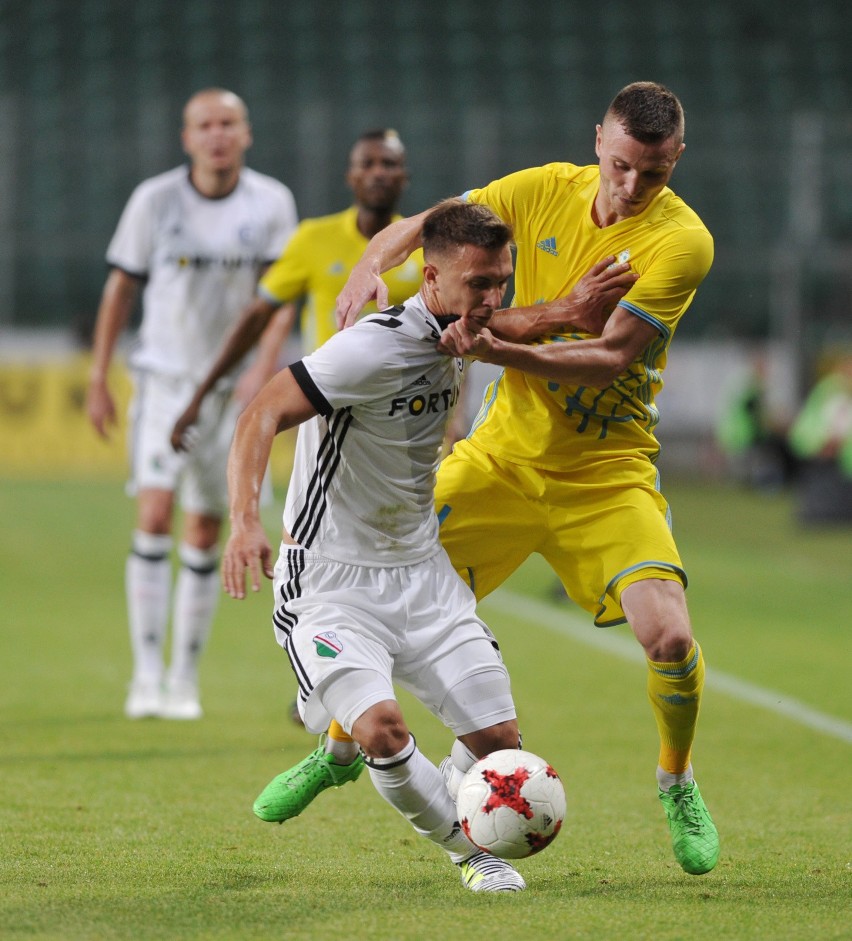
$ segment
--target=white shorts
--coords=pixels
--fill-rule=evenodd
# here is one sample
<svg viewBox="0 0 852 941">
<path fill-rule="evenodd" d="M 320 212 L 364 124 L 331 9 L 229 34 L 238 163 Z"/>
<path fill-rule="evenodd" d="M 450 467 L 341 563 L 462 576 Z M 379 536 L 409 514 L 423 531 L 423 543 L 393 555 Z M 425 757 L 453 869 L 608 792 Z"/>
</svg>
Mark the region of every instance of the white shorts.
<svg viewBox="0 0 852 941">
<path fill-rule="evenodd" d="M 375 703 L 394 699 L 394 681 L 413 694 L 458 737 L 516 717 L 508 675 L 493 635 L 475 613 L 475 598 L 453 569 L 443 549 L 424 562 L 392 569 L 344 564 L 295 546 L 282 544 L 274 578 L 275 608 L 273 622 L 277 641 L 287 653 L 299 684 L 299 707 L 309 732 L 321 732 L 334 717 L 348 733 L 359 716 Z"/>
<path fill-rule="evenodd" d="M 129 411 L 130 430 L 129 441 L 131 477 L 126 490 L 134 496 L 142 489 L 157 489 L 179 492 L 180 505 L 187 511 L 221 518 L 225 515 L 228 504 L 226 468 L 229 449 L 240 408 L 230 391 L 209 393 L 203 401 L 197 427 L 197 441 L 190 452 L 174 452 L 170 442 L 172 428 L 194 394 L 197 383 L 187 378 L 137 371 L 134 375 L 134 392 Z"/>
</svg>

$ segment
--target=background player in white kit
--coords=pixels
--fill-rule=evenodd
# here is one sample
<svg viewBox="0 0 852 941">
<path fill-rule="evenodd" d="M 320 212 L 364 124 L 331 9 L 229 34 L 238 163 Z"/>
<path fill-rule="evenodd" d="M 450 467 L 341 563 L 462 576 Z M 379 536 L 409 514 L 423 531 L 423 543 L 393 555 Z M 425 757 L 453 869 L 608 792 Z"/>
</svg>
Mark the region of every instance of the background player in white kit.
<svg viewBox="0 0 852 941">
<path fill-rule="evenodd" d="M 443 356 L 436 348 L 442 332 L 457 317 L 453 329 L 461 334 L 478 334 L 500 303 L 512 270 L 509 228 L 487 208 L 449 199 L 434 209 L 423 226 L 424 280 L 420 293 L 400 307 L 369 315 L 272 379 L 239 418 L 228 466 L 232 531 L 221 566 L 225 588 L 235 598 L 245 597 L 246 568 L 254 591 L 260 588 L 261 572 L 274 579 L 276 638 L 288 655 L 298 681 L 300 709 L 309 732 L 324 731 L 332 716 L 356 739 L 378 792 L 460 867 L 463 885 L 474 891 L 518 891 L 526 884 L 509 863 L 478 851 L 462 833 L 441 772 L 417 749 L 394 695 L 394 682 L 414 693 L 477 757 L 499 748 L 518 748 L 518 729 L 508 676 L 491 633 L 476 615 L 474 597 L 454 571 L 439 541 L 433 498 L 435 467 L 451 410 L 458 397 L 464 361 Z M 261 483 L 275 433 L 301 423 L 284 516 L 284 537 L 273 573 L 270 546 L 258 514 Z"/>
<path fill-rule="evenodd" d="M 219 526 L 227 504 L 225 464 L 239 405 L 233 395 L 234 376 L 227 377 L 205 404 L 189 454 L 175 454 L 168 441 L 172 426 L 198 381 L 205 375 L 223 339 L 254 292 L 259 275 L 280 253 L 298 221 L 294 199 L 286 185 L 243 166 L 251 135 L 246 106 L 237 95 L 219 88 L 197 92 L 185 105 L 182 143 L 191 163 L 146 180 L 134 190 L 106 253 L 110 269 L 97 316 L 87 410 L 95 429 L 105 437 L 117 416 L 106 378 L 115 346 L 144 282 L 142 317 L 138 343 L 130 356 L 135 388 L 131 414 L 131 492 L 137 496 L 137 520 L 125 574 L 134 669 L 125 711 L 128 717 L 198 718 L 201 714 L 197 684 L 197 661 L 208 635 L 219 593 L 217 574 Z M 164 676 L 164 645 L 170 608 L 172 527 L 175 493 L 179 488 L 184 521 L 178 553 L 181 565 L 174 596 L 172 654 L 168 676 Z"/>
</svg>

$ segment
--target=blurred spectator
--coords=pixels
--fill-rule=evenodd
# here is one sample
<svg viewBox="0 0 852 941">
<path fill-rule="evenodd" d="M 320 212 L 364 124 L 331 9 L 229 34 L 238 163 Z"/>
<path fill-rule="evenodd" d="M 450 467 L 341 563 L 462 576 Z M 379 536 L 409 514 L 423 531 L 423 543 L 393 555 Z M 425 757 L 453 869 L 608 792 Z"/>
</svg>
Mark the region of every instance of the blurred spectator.
<svg viewBox="0 0 852 941">
<path fill-rule="evenodd" d="M 750 371 L 745 380 L 730 396 L 717 428 L 717 441 L 730 462 L 736 476 L 744 484 L 759 490 L 775 491 L 790 483 L 796 475 L 798 461 L 789 444 L 785 427 L 769 409 L 767 391 L 767 361 L 759 352 L 753 357 Z"/>
<path fill-rule="evenodd" d="M 799 493 L 798 517 L 803 522 L 852 522 L 852 354 L 846 354 L 838 362 L 835 367 L 820 379 L 808 395 L 790 431 L 789 440 L 794 453 L 804 462 Z"/>
</svg>

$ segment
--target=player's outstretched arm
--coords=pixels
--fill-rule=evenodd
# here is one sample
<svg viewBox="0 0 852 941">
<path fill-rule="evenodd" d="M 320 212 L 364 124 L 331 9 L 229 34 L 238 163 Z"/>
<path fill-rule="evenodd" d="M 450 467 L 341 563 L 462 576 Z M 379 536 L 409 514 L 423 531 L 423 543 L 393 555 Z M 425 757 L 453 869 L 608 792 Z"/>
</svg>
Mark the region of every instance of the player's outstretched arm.
<svg viewBox="0 0 852 941">
<path fill-rule="evenodd" d="M 420 236 L 423 222 L 429 210 L 416 215 L 397 221 L 378 233 L 372 238 L 360 260 L 354 267 L 343 289 L 337 298 L 336 316 L 339 330 L 352 325 L 368 302 L 375 299 L 380 310 L 388 306 L 388 289 L 381 277 L 382 273 L 403 263 L 415 249 L 421 246 Z"/>
<path fill-rule="evenodd" d="M 105 283 L 98 311 L 93 342 L 92 362 L 86 404 L 87 414 L 91 423 L 101 437 L 108 439 L 111 427 L 116 424 L 115 404 L 109 389 L 107 380 L 109 368 L 118 338 L 126 325 L 137 299 L 139 288 L 139 280 L 119 268 L 112 268 Z"/>
<path fill-rule="evenodd" d="M 550 333 L 567 333 L 573 328 L 595 335 L 601 335 L 608 319 L 619 302 L 640 278 L 627 263 L 616 264 L 615 256 L 609 256 L 596 264 L 581 278 L 567 296 L 548 303 L 521 308 L 510 308 L 496 311 L 490 323 L 491 330 L 501 338 L 518 343 L 528 342 Z"/>
<path fill-rule="evenodd" d="M 253 592 L 260 591 L 262 576 L 273 577 L 272 550 L 260 520 L 259 510 L 261 486 L 268 462 L 274 437 L 279 432 L 296 426 L 317 413 L 288 368 L 275 375 L 256 396 L 239 418 L 230 450 L 227 469 L 231 530 L 224 552 L 221 569 L 224 590 L 234 599 L 245 598 L 245 580 L 247 571 Z"/>
<path fill-rule="evenodd" d="M 457 324 L 450 325 L 443 333 L 438 348 L 447 355 L 466 355 L 492 364 L 514 368 L 556 382 L 602 389 L 610 385 L 658 334 L 658 329 L 621 306 L 617 307 L 609 319 L 601 336 L 577 342 L 537 344 L 515 343 L 497 337 L 488 329 L 474 336 L 459 337 Z"/>
<path fill-rule="evenodd" d="M 218 380 L 237 364 L 255 344 L 269 323 L 278 308 L 277 304 L 257 295 L 243 310 L 234 328 L 225 340 L 218 356 L 182 414 L 178 418 L 172 430 L 170 441 L 175 451 L 188 450 L 187 431 L 197 423 L 201 405 L 205 397 L 212 389 Z"/>
</svg>

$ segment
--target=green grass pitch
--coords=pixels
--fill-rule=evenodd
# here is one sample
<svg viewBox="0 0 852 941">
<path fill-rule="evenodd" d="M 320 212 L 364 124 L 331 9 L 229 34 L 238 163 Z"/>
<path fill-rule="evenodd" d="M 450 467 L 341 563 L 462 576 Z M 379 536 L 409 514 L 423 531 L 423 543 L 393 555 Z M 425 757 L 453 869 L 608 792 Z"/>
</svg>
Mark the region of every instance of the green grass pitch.
<svg viewBox="0 0 852 941">
<path fill-rule="evenodd" d="M 121 580 L 134 509 L 118 484 L 5 482 L 0 482 L 0 847 L 0 938 L 11 939 L 171 939 L 354 939 L 493 938 L 811 941 L 852 937 L 852 742 L 843 734 L 852 728 L 852 631 L 852 530 L 813 532 L 796 527 L 788 497 L 766 498 L 718 487 L 670 486 L 675 531 L 691 580 L 688 596 L 696 635 L 703 645 L 711 671 L 695 754 L 696 774 L 722 836 L 722 857 L 714 873 L 698 878 L 684 875 L 674 863 L 655 789 L 656 733 L 645 695 L 643 666 L 585 641 L 602 633 L 557 593 L 548 568 L 536 558 L 481 606 L 509 665 L 527 748 L 548 757 L 564 778 L 570 809 L 561 835 L 545 853 L 519 864 L 530 888 L 524 894 L 483 898 L 464 892 L 451 865 L 377 797 L 367 778 L 321 796 L 305 815 L 280 827 L 261 823 L 251 813 L 252 799 L 269 778 L 311 750 L 315 742 L 286 718 L 295 683 L 271 633 L 269 591 L 238 604 L 224 596 L 202 671 L 204 718 L 195 723 L 129 722 L 121 714 L 130 664 Z M 404 710 L 423 750 L 436 761 L 446 753 L 450 735 L 418 705 L 403 697 Z M 837 721 L 832 730 L 816 730 L 805 707 Z M 748 690 L 768 691 L 762 705 L 748 700 Z M 268 516 L 271 534 L 277 527 L 278 508 Z M 577 634 L 561 630 L 562 621 L 580 626 Z M 626 628 L 606 632 L 627 639 Z"/>
</svg>

